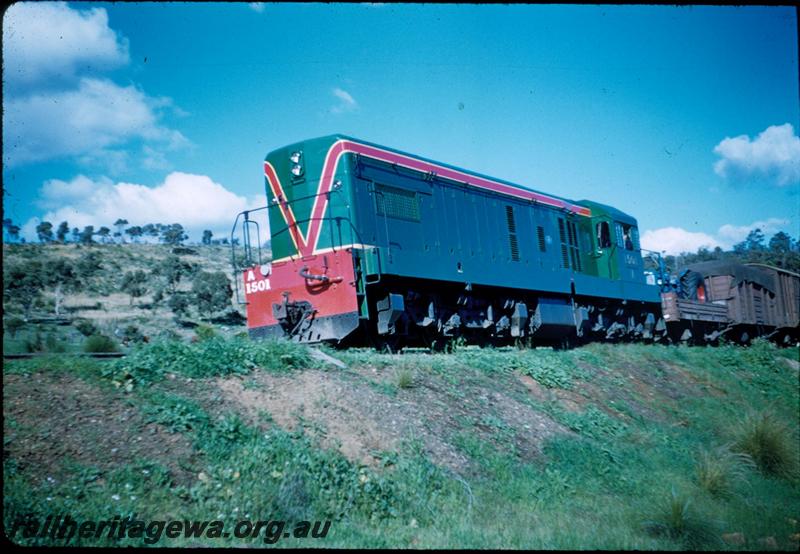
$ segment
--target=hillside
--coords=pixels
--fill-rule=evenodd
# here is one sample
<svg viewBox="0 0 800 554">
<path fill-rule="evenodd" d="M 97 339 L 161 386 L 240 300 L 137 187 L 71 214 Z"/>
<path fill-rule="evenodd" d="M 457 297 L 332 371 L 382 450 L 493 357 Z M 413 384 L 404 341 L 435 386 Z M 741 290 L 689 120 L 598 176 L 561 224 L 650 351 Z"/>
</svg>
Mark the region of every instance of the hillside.
<svg viewBox="0 0 800 554">
<path fill-rule="evenodd" d="M 98 334 L 111 338 L 118 349 L 122 340 L 127 343 L 162 338 L 190 338 L 199 324 L 214 325 L 218 331 L 228 335 L 245 330 L 243 307 L 237 304 L 235 295 L 214 299 L 220 301 L 212 313 L 201 312 L 193 288 L 199 274 L 223 274 L 233 290 L 229 246 L 201 245 L 174 248 L 166 245 L 128 243 L 123 245 L 111 244 L 78 245 L 74 244 L 30 244 L 4 245 L 4 326 L 8 329 L 10 319 L 20 328 L 4 338 L 4 352 L 55 351 L 82 350 L 88 334 Z M 212 292 L 224 289 L 217 283 L 211 283 Z M 142 272 L 138 281 L 125 275 L 135 275 Z"/>
<path fill-rule="evenodd" d="M 306 347 L 208 335 L 198 342 L 154 341 L 113 362 L 53 356 L 4 362 L 4 519 L 7 531 L 20 514 L 70 513 L 74 519 L 103 519 L 134 514 L 141 519 L 223 520 L 228 530 L 240 519 L 331 520 L 326 538 L 281 538 L 278 545 L 330 547 L 666 549 L 797 549 L 800 536 L 800 477 L 798 473 L 798 352 L 758 341 L 751 347 L 694 348 L 639 345 L 593 345 L 569 351 L 461 348 L 450 354 L 405 353 L 393 356 L 365 350 L 326 351 L 347 366 L 332 365 Z M 158 541 L 159 546 L 264 546 L 264 539 L 178 538 Z M 143 545 L 141 538 L 73 539 L 75 544 Z M 26 544 L 64 544 L 54 539 L 16 538 Z"/>
</svg>

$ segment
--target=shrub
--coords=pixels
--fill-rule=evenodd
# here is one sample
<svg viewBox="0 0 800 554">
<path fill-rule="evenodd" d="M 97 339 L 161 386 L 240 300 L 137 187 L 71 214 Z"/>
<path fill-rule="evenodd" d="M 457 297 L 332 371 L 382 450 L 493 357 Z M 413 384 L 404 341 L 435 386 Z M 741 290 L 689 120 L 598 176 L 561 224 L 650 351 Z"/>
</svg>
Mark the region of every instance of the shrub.
<svg viewBox="0 0 800 554">
<path fill-rule="evenodd" d="M 230 307 L 230 303 L 233 292 L 228 278 L 226 274 L 222 272 L 199 272 L 193 280 L 192 291 L 197 307 L 200 312 L 209 316 L 214 313 L 226 310 Z"/>
<path fill-rule="evenodd" d="M 696 475 L 698 484 L 714 496 L 725 497 L 731 496 L 736 485 L 746 480 L 748 470 L 755 469 L 755 464 L 752 458 L 747 454 L 731 451 L 731 445 L 723 445 L 711 450 L 702 449 L 698 454 L 696 462 Z"/>
<path fill-rule="evenodd" d="M 81 320 L 76 320 L 73 324 L 78 331 L 83 335 L 87 337 L 98 333 L 97 327 L 89 320 L 83 319 L 79 319 Z"/>
<path fill-rule="evenodd" d="M 129 271 L 124 274 L 119 288 L 130 295 L 130 303 L 133 304 L 134 298 L 138 298 L 144 296 L 148 290 L 147 284 L 148 280 L 147 274 L 142 270 L 138 270 L 134 271 Z"/>
<path fill-rule="evenodd" d="M 124 329 L 122 337 L 124 341 L 133 342 L 140 342 L 144 341 L 144 336 L 143 334 L 136 325 L 131 324 Z"/>
<path fill-rule="evenodd" d="M 43 338 L 39 330 L 37 329 L 34 335 L 26 339 L 23 344 L 24 351 L 30 353 L 39 352 L 43 351 Z"/>
<path fill-rule="evenodd" d="M 63 342 L 58 340 L 55 334 L 49 333 L 45 340 L 45 347 L 47 352 L 56 353 L 62 353 L 66 351 L 66 348 Z"/>
<path fill-rule="evenodd" d="M 108 336 L 100 334 L 95 334 L 88 337 L 87 338 L 84 343 L 84 351 L 90 353 L 115 352 L 119 351 L 117 344 Z"/>
<path fill-rule="evenodd" d="M 190 302 L 187 294 L 183 292 L 177 292 L 169 297 L 168 306 L 176 316 L 184 316 L 188 314 L 190 306 Z"/>
<path fill-rule="evenodd" d="M 9 335 L 14 339 L 18 330 L 25 326 L 25 322 L 22 318 L 18 317 L 11 317 L 5 320 L 4 325 L 5 329 L 9 332 Z"/>
<path fill-rule="evenodd" d="M 797 441 L 792 430 L 787 424 L 779 420 L 769 409 L 764 411 L 751 413 L 745 418 L 735 445 L 736 450 L 748 454 L 762 471 L 767 474 L 789 477 L 797 470 Z"/>
</svg>

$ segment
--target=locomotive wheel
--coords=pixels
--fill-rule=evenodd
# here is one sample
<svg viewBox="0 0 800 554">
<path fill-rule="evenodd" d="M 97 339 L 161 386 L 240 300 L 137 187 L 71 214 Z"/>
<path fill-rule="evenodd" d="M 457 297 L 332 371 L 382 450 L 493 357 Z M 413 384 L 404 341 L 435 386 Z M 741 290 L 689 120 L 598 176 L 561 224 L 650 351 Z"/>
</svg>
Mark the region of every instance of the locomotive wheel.
<svg viewBox="0 0 800 554">
<path fill-rule="evenodd" d="M 371 339 L 372 346 L 378 353 L 393 354 L 397 354 L 402 350 L 403 344 L 403 337 L 396 335 L 378 335 L 372 334 Z"/>
</svg>

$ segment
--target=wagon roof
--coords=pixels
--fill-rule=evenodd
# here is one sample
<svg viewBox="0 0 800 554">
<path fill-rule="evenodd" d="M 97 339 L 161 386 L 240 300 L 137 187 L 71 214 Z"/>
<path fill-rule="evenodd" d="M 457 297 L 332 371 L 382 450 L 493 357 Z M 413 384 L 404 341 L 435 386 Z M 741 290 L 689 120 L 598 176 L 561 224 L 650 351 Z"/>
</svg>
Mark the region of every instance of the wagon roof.
<svg viewBox="0 0 800 554">
<path fill-rule="evenodd" d="M 737 285 L 743 281 L 747 281 L 755 283 L 773 292 L 775 291 L 775 284 L 773 275 L 755 267 L 750 266 L 735 262 L 720 260 L 713 260 L 689 265 L 688 268 L 701 274 L 704 278 L 712 276 L 729 275 L 733 277 L 736 281 Z"/>
</svg>

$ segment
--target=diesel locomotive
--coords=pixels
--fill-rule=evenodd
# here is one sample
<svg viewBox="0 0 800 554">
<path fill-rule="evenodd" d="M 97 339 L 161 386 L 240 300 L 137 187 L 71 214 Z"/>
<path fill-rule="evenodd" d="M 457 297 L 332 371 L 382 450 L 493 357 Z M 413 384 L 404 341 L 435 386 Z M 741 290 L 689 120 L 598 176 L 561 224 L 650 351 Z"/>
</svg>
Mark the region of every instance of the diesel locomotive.
<svg viewBox="0 0 800 554">
<path fill-rule="evenodd" d="M 615 208 L 589 200 L 572 201 L 481 174 L 342 135 L 334 135 L 289 145 L 269 153 L 263 162 L 268 206 L 238 214 L 231 237 L 243 230 L 243 254 L 233 250 L 237 297 L 246 304 L 248 330 L 251 337 L 286 337 L 297 342 L 382 345 L 394 349 L 408 344 L 440 345 L 457 336 L 476 343 L 503 343 L 521 339 L 536 344 L 564 345 L 595 339 L 712 340 L 733 331 L 739 340 L 774 332 L 796 338 L 797 310 L 787 314 L 784 306 L 771 307 L 772 320 L 731 321 L 727 304 L 705 294 L 704 279 L 717 277 L 716 273 L 683 272 L 680 279 L 668 276 L 657 254 L 640 249 L 637 220 Z M 765 306 L 798 302 L 798 275 L 782 275 L 783 298 L 775 299 L 776 277 L 765 276 L 755 288 L 772 293 L 762 298 Z M 260 238 L 264 210 L 269 220 L 271 260 L 261 255 Z M 735 288 L 762 270 L 753 267 L 744 279 L 726 283 Z M 727 293 L 718 278 L 713 291 L 721 298 Z M 654 262 L 652 271 L 646 271 L 645 262 Z"/>
</svg>

